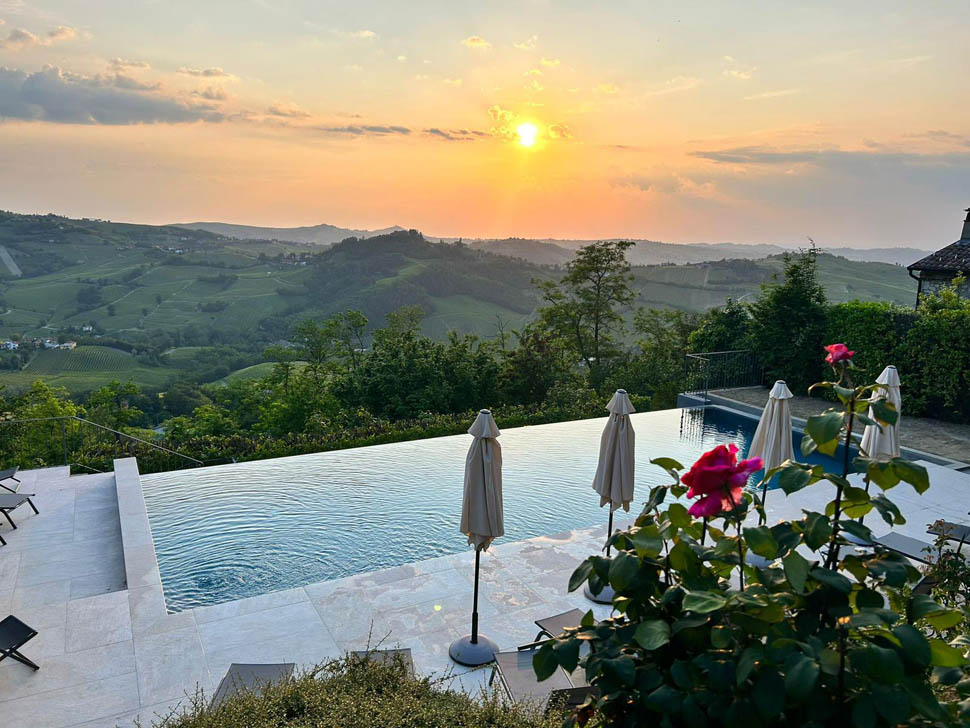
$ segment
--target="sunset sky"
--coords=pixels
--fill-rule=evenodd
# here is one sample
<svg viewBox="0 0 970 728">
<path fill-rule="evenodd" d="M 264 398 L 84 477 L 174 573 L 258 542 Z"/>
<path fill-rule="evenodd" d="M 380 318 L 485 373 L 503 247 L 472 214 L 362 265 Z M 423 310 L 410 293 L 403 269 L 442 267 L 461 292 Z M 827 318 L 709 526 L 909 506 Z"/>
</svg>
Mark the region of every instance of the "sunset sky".
<svg viewBox="0 0 970 728">
<path fill-rule="evenodd" d="M 970 205 L 970 2 L 888 2 L 738 3 L 521 1 L 314 2 L 310 0 L 83 0 L 0 0 L 0 208 L 153 223 L 206 220 L 281 226 L 327 223 L 360 229 L 402 224 L 433 236 L 590 238 L 625 236 L 677 242 L 771 242 L 797 246 L 810 235 L 821 245 L 940 247 L 958 237 L 964 208 Z M 515 129 L 534 123 L 537 143 L 526 148 Z"/>
</svg>

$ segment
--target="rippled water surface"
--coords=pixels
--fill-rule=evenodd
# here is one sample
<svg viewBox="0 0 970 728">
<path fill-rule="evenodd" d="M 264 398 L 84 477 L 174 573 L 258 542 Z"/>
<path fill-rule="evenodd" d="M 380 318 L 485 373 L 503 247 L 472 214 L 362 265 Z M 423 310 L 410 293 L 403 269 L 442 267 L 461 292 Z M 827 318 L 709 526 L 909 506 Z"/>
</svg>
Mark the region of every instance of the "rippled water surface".
<svg viewBox="0 0 970 728">
<path fill-rule="evenodd" d="M 472 438 L 467 435 L 455 436 L 141 476 L 168 608 L 174 612 L 457 552 L 467 548 L 458 530 L 462 496 L 464 458 Z M 603 523 L 607 515 L 591 487 L 605 418 L 504 430 L 501 436 L 506 535 L 499 542 L 550 534 Z M 644 499 L 650 486 L 670 479 L 648 460 L 661 456 L 674 457 L 689 466 L 701 453 L 719 443 L 734 442 L 745 452 L 756 422 L 719 409 L 658 411 L 632 415 L 636 438 L 638 500 Z"/>
</svg>

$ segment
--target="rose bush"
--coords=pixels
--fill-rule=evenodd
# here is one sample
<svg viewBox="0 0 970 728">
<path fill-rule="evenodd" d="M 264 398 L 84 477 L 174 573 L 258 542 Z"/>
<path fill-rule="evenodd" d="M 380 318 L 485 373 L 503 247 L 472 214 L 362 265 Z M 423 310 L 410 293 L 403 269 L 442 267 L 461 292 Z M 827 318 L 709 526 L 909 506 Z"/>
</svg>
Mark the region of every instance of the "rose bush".
<svg viewBox="0 0 970 728">
<path fill-rule="evenodd" d="M 882 463 L 861 452 L 852 460 L 853 423 L 893 425 L 897 416 L 889 403 L 872 404 L 875 420 L 868 418 L 869 396 L 881 385 L 851 386 L 852 352 L 843 345 L 826 349 L 839 379 L 814 385 L 832 390 L 842 406 L 808 419 L 802 444 L 803 455 L 817 450 L 833 457 L 842 445 L 840 472 L 828 472 L 821 466 L 790 461 L 764 474 L 763 488 L 775 476 L 781 493 L 771 491 L 771 499 L 810 488 L 828 488 L 832 499 L 820 510 L 803 510 L 803 518 L 769 525 L 763 495 L 742 486 L 757 462 L 736 460 L 737 451 L 723 445 L 702 456 L 685 474 L 682 464 L 665 457 L 651 461 L 669 472 L 670 484 L 654 487 L 635 525 L 610 537 L 613 556 L 591 555 L 572 574 L 570 590 L 587 583 L 595 594 L 608 584 L 615 591 L 613 617 L 597 623 L 588 611 L 580 626 L 545 642 L 534 655 L 534 669 L 541 680 L 560 668 L 581 669 L 597 693 L 567 719 L 565 726 L 757 728 L 761 726 L 833 726 L 966 725 L 970 718 L 970 678 L 967 674 L 969 640 L 960 636 L 948 642 L 940 636 L 962 621 L 962 614 L 911 590 L 921 575 L 906 558 L 875 545 L 856 550 L 852 542 L 872 543 L 872 534 L 861 518 L 874 510 L 888 525 L 904 524 L 904 518 L 885 493 L 903 481 L 922 494 L 929 485 L 926 469 L 899 457 Z M 867 487 L 860 487 L 848 478 L 852 471 L 862 474 Z M 936 689 L 942 686 L 957 698 L 941 702 Z M 697 498 L 690 510 L 678 500 L 685 496 Z"/>
</svg>

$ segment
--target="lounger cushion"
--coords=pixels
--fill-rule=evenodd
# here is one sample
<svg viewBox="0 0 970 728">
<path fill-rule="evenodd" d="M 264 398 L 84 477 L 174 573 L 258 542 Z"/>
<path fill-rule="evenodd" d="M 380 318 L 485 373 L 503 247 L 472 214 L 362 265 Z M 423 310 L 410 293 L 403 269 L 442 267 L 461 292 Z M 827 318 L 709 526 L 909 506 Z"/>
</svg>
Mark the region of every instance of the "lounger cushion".
<svg viewBox="0 0 970 728">
<path fill-rule="evenodd" d="M 211 707 L 217 707 L 229 697 L 243 691 L 255 692 L 267 684 L 285 681 L 291 677 L 295 667 L 294 663 L 266 664 L 247 664 L 233 663 L 220 683 L 212 699 Z"/>
<path fill-rule="evenodd" d="M 30 627 L 13 615 L 9 615 L 0 622 L 0 649 L 6 650 L 19 647 L 38 633 Z"/>
<path fill-rule="evenodd" d="M 930 562 L 934 550 L 931 544 L 896 532 L 890 532 L 884 535 L 874 538 L 875 542 L 883 547 L 901 554 L 908 558 L 926 563 Z"/>
<path fill-rule="evenodd" d="M 28 502 L 30 497 L 33 497 L 33 494 L 27 494 L 17 493 L 13 494 L 9 493 L 0 493 L 0 509 L 5 510 L 11 510 L 18 507 L 23 504 Z"/>
<path fill-rule="evenodd" d="M 554 637 L 558 636 L 567 628 L 579 626 L 585 613 L 579 609 L 573 609 L 566 612 L 550 617 L 544 619 L 536 620 L 535 624 L 546 633 Z"/>
<path fill-rule="evenodd" d="M 547 701 L 550 694 L 555 691 L 569 689 L 573 687 L 567 675 L 562 669 L 558 669 L 546 680 L 540 683 L 533 668 L 533 658 L 535 650 L 495 652 L 496 669 L 513 702 L 529 701 L 542 705 Z"/>
</svg>

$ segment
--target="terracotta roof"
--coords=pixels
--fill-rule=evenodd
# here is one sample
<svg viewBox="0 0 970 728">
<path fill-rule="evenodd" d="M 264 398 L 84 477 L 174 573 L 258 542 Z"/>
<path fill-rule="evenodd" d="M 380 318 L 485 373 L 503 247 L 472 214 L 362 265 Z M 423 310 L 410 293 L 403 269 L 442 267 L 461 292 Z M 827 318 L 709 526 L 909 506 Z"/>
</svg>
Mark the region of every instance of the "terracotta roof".
<svg viewBox="0 0 970 728">
<path fill-rule="evenodd" d="M 970 240 L 962 239 L 908 266 L 909 270 L 936 272 L 970 272 Z"/>
</svg>

